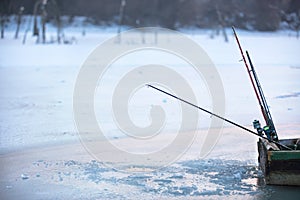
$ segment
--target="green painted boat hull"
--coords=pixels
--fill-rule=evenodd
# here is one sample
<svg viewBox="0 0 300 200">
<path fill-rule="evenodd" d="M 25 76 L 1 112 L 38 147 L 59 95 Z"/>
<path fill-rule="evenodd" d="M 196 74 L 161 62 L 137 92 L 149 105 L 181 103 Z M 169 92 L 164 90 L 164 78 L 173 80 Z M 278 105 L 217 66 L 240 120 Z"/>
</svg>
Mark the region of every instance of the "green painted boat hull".
<svg viewBox="0 0 300 200">
<path fill-rule="evenodd" d="M 296 150 L 291 151 L 280 150 L 275 146 L 264 139 L 260 139 L 257 144 L 258 148 L 259 157 L 258 159 L 260 168 L 264 174 L 266 184 L 271 185 L 295 185 L 300 186 L 300 138 L 296 139 L 290 139 L 280 140 L 279 142 Z"/>
</svg>

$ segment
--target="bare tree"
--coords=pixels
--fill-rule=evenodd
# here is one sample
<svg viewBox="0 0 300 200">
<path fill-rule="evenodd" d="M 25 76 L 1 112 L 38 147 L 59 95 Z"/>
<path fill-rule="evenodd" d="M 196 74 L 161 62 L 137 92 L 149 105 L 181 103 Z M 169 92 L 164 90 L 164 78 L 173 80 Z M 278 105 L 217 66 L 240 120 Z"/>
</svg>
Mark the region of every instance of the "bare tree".
<svg viewBox="0 0 300 200">
<path fill-rule="evenodd" d="M 15 39 L 19 38 L 18 37 L 20 27 L 22 19 L 23 11 L 24 11 L 24 7 L 22 6 L 21 6 L 18 13 L 17 20 L 17 27 L 15 35 Z"/>
<path fill-rule="evenodd" d="M 219 27 L 221 30 L 223 34 L 225 42 L 228 42 L 228 38 L 225 28 L 226 26 L 225 21 L 223 17 L 224 17 L 221 12 L 217 3 L 215 6 L 216 7 L 216 11 L 218 18 L 219 23 Z"/>
<path fill-rule="evenodd" d="M 1 39 L 5 38 L 4 37 L 5 22 L 6 17 L 5 16 L 5 15 L 1 14 L 0 18 L 1 17 L 0 21 L 1 19 Z"/>
<path fill-rule="evenodd" d="M 34 6 L 34 18 L 33 35 L 38 37 L 37 42 L 41 41 L 40 40 L 40 36 L 38 22 L 38 17 L 40 16 L 41 21 L 42 37 L 42 42 L 45 43 L 46 41 L 46 25 L 48 18 L 49 20 L 49 15 L 53 16 L 57 27 L 57 42 L 60 43 L 61 41 L 61 26 L 60 13 L 56 0 L 37 0 Z"/>
<path fill-rule="evenodd" d="M 123 23 L 124 12 L 126 4 L 126 0 L 121 0 L 119 15 L 118 31 L 118 39 L 119 41 L 117 42 L 121 42 L 121 37 L 120 35 L 121 31 L 121 27 Z"/>
<path fill-rule="evenodd" d="M 8 0 L 1 0 L 0 5 L 0 15 L 1 31 L 1 39 L 3 39 L 4 38 L 5 24 L 8 18 L 7 16 L 11 14 L 11 2 Z"/>
</svg>

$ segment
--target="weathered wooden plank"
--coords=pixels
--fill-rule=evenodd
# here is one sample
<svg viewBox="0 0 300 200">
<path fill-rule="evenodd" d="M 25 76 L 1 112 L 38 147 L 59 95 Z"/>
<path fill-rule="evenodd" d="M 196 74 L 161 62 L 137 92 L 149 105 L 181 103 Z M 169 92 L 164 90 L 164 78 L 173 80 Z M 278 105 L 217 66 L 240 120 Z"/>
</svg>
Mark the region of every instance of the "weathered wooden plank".
<svg viewBox="0 0 300 200">
<path fill-rule="evenodd" d="M 298 170 L 298 172 L 288 171 L 290 172 L 275 171 L 271 171 L 269 175 L 265 178 L 267 184 L 276 185 L 300 185 L 300 174 Z"/>
<path fill-rule="evenodd" d="M 269 160 L 287 160 L 285 161 L 292 160 L 298 160 L 296 159 L 300 160 L 300 151 L 298 150 L 294 150 L 296 151 L 269 151 L 268 154 Z"/>
<path fill-rule="evenodd" d="M 290 161 L 282 160 L 271 160 L 273 161 L 269 161 L 269 170 L 272 171 L 294 171 L 300 173 L 300 160 L 288 160 Z"/>
</svg>

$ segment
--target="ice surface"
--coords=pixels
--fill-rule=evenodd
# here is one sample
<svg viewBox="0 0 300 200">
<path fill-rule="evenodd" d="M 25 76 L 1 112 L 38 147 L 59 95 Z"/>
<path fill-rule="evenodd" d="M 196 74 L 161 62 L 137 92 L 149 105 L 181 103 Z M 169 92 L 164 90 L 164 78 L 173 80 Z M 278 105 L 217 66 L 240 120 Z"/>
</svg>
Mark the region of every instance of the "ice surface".
<svg viewBox="0 0 300 200">
<path fill-rule="evenodd" d="M 72 110 L 72 94 L 77 75 L 82 64 L 92 50 L 105 40 L 113 36 L 113 32 L 97 31 L 87 29 L 87 35 L 83 37 L 78 29 L 68 33 L 78 40 L 78 44 L 68 45 L 50 44 L 44 45 L 35 43 L 36 39 L 31 36 L 27 38 L 27 43 L 22 45 L 21 39 L 13 40 L 13 30 L 6 33 L 6 39 L 0 40 L 1 100 L 1 144 L 1 150 L 25 146 L 65 140 L 76 140 L 76 132 L 73 121 Z M 268 35 L 257 33 L 250 34 L 242 32 L 240 37 L 243 47 L 249 51 L 266 95 L 275 124 L 294 124 L 299 122 L 299 97 L 293 94 L 299 94 L 300 64 L 298 54 L 300 47 L 300 40 L 282 33 Z M 233 36 L 228 43 L 223 42 L 221 38 L 210 39 L 207 34 L 199 34 L 187 35 L 192 39 L 196 41 L 207 53 L 216 65 L 223 82 L 226 98 L 226 117 L 245 125 L 251 125 L 252 120 L 256 118 L 262 120 L 260 112 L 243 63 L 239 61 L 241 57 Z M 153 51 L 144 51 L 130 55 L 116 62 L 102 79 L 109 92 L 124 72 L 141 64 L 156 63 L 160 55 L 160 63 L 171 66 L 187 78 L 197 94 L 198 102 L 203 107 L 210 108 L 210 99 L 203 81 L 179 59 Z M 142 91 L 135 96 L 130 107 L 133 119 L 142 126 L 150 122 L 145 117 L 144 111 L 150 103 L 143 100 L 154 98 L 141 98 L 151 94 L 147 91 Z M 166 106 L 170 106 L 170 111 L 174 110 L 168 126 L 175 128 L 179 119 L 175 117 L 179 115 L 173 100 L 162 95 L 157 95 L 156 99 Z M 104 118 L 107 129 L 116 131 L 110 137 L 118 137 L 123 136 L 117 132 L 117 127 L 112 126 L 113 122 L 109 120 L 110 111 L 102 103 L 95 105 L 100 107 L 102 114 L 99 119 Z M 201 113 L 200 128 L 208 127 L 210 120 L 205 114 Z M 286 137 L 284 132 L 281 137 Z M 288 98 L 277 98 L 283 96 Z"/>
<path fill-rule="evenodd" d="M 142 174 L 126 174 L 112 170 L 99 161 L 82 160 L 86 155 L 83 150 L 79 152 L 72 147 L 62 146 L 69 144 L 80 144 L 73 118 L 73 90 L 80 67 L 90 53 L 102 42 L 115 35 L 116 28 L 104 29 L 93 27 L 85 27 L 86 36 L 82 36 L 82 28 L 65 28 L 65 34 L 70 38 L 76 38 L 76 42 L 70 45 L 60 44 L 36 44 L 36 39 L 28 33 L 26 44 L 22 44 L 22 37 L 13 40 L 14 28 L 10 25 L 4 39 L 0 40 L 0 132 L 1 178 L 6 189 L 0 189 L 9 196 L 12 190 L 36 199 L 45 198 L 56 198 L 55 194 L 61 193 L 61 198 L 80 198 L 83 191 L 87 191 L 84 197 L 91 199 L 136 199 L 139 195 L 146 199 L 157 198 L 210 198 L 217 199 L 221 196 L 240 198 L 264 199 L 278 193 L 285 194 L 286 190 L 281 191 L 257 183 L 262 177 L 257 168 L 256 138 L 227 124 L 228 128 L 223 130 L 223 134 L 215 148 L 205 160 L 198 160 L 198 146 L 193 146 L 181 160 L 161 171 Z M 242 46 L 249 51 L 264 90 L 279 136 L 285 138 L 299 136 L 300 102 L 299 96 L 300 88 L 300 62 L 299 58 L 300 40 L 284 32 L 266 33 L 238 31 Z M 209 38 L 208 30 L 196 32 L 183 30 L 206 51 L 215 64 L 222 79 L 226 97 L 226 117 L 245 126 L 250 126 L 254 118 L 263 121 L 243 63 L 239 61 L 241 56 L 232 34 L 226 44 L 221 37 Z M 157 52 L 143 51 L 129 56 L 116 62 L 102 79 L 105 90 L 99 90 L 95 98 L 104 101 L 96 106 L 98 118 L 103 123 L 110 139 L 126 138 L 113 123 L 110 109 L 103 105 L 110 105 L 103 96 L 111 97 L 111 90 L 122 74 L 136 66 L 160 61 L 181 73 L 194 88 L 199 105 L 211 109 L 211 103 L 204 81 L 200 78 L 181 61 L 169 55 L 157 54 Z M 151 92 L 147 89 L 141 89 L 130 101 L 130 114 L 133 121 L 142 126 L 148 125 L 150 119 L 145 116 L 152 103 L 165 106 L 169 119 L 165 127 L 172 140 L 172 132 L 178 128 L 180 110 L 176 101 L 163 95 Z M 199 130 L 205 130 L 210 122 L 210 116 L 200 112 Z M 26 185 L 30 182 L 38 188 L 40 192 L 35 192 Z M 52 26 L 48 34 L 55 37 L 55 30 Z M 47 184 L 58 193 L 51 194 L 48 190 Z M 40 150 L 43 146 L 55 148 L 51 150 Z M 64 151 L 65 156 L 60 158 L 56 157 Z M 136 148 L 132 151 L 148 150 Z M 294 189 L 289 194 L 296 194 Z M 16 199 L 21 196 L 11 196 Z M 10 155 L 15 151 L 17 155 Z M 146 169 L 148 166 L 139 166 Z"/>
</svg>

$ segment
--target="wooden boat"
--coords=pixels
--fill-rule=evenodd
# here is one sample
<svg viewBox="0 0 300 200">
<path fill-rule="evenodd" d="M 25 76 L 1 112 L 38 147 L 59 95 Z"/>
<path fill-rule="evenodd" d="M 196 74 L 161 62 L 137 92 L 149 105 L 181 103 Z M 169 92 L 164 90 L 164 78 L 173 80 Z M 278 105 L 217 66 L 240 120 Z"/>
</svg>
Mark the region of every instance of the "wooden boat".
<svg viewBox="0 0 300 200">
<path fill-rule="evenodd" d="M 274 143 L 270 143 L 268 140 L 260 138 L 258 142 L 257 141 L 259 157 L 258 158 L 259 166 L 263 173 L 265 179 L 265 183 L 269 185 L 293 185 L 300 186 L 300 138 L 294 139 L 287 139 L 279 140 L 280 143 L 289 147 L 294 150 L 280 150 Z"/>
</svg>

